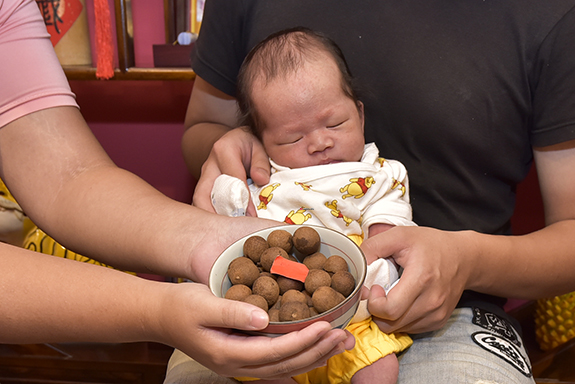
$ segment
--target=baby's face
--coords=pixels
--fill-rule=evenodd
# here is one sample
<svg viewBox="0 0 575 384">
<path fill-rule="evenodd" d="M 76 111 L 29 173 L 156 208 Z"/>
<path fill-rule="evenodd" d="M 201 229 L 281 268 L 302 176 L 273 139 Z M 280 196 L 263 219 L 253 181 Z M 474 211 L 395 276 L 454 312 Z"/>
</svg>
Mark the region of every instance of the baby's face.
<svg viewBox="0 0 575 384">
<path fill-rule="evenodd" d="M 253 92 L 253 100 L 263 124 L 262 142 L 270 158 L 279 165 L 295 168 L 349 161 L 360 161 L 365 143 L 363 132 L 363 105 L 358 106 L 352 99 L 345 95 L 342 89 L 339 70 L 333 60 L 307 63 L 294 74 L 284 78 L 279 77 L 264 86 L 260 79 L 255 82 Z"/>
</svg>

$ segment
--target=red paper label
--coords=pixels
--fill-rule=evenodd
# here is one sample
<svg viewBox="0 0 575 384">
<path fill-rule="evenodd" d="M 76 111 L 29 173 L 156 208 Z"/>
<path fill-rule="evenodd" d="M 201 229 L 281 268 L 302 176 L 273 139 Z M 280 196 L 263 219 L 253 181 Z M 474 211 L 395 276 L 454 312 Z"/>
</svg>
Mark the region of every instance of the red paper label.
<svg viewBox="0 0 575 384">
<path fill-rule="evenodd" d="M 279 255 L 274 261 L 270 270 L 271 273 L 280 275 L 291 279 L 300 281 L 304 283 L 309 271 L 308 267 L 301 263 L 289 260 Z"/>
<path fill-rule="evenodd" d="M 72 26 L 79 16 L 83 9 L 83 6 L 80 0 L 36 0 L 41 12 L 48 31 L 51 37 L 52 44 L 54 47 Z"/>
</svg>

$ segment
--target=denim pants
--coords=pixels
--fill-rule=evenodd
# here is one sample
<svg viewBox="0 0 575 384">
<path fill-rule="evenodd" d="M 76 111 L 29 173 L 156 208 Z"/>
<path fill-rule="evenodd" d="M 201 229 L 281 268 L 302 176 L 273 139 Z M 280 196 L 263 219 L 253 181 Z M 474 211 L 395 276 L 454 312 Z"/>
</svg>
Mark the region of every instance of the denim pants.
<svg viewBox="0 0 575 384">
<path fill-rule="evenodd" d="M 535 384 L 531 371 L 531 366 L 518 331 L 505 316 L 490 310 L 477 307 L 456 309 L 445 326 L 437 331 L 412 336 L 414 343 L 406 352 L 400 356 L 399 384 L 441 383 L 446 384 L 466 383 L 473 384 Z"/>
<path fill-rule="evenodd" d="M 400 366 L 398 384 L 535 384 L 531 371 L 531 366 L 518 331 L 507 317 L 499 311 L 476 307 L 456 309 L 445 326 L 437 331 L 412 336 L 414 342 L 412 346 L 399 356 Z M 221 377 L 202 366 L 179 351 L 175 351 L 169 363 L 165 384 L 223 384 L 238 383 L 234 379 Z"/>
</svg>

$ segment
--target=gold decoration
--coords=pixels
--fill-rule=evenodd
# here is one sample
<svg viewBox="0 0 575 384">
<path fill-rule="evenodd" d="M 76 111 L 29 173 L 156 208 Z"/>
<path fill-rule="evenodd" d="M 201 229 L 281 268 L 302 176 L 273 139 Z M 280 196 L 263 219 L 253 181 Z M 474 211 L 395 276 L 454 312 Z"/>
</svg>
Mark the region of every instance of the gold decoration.
<svg viewBox="0 0 575 384">
<path fill-rule="evenodd" d="M 575 337 L 575 292 L 566 294 L 547 299 L 541 299 L 537 301 L 536 306 L 535 318 L 536 332 L 536 339 L 541 349 L 545 351 L 553 349 Z"/>
</svg>

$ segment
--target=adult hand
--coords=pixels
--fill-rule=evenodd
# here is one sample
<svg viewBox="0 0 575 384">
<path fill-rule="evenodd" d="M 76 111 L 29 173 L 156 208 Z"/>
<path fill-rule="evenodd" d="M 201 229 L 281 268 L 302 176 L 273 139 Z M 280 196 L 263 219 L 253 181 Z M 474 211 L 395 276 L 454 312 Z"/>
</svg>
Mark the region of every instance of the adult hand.
<svg viewBox="0 0 575 384">
<path fill-rule="evenodd" d="M 403 227 L 399 226 L 365 240 L 361 247 L 370 263 L 379 257 L 392 257 L 404 270 L 400 280 L 386 297 L 383 289 L 378 286 L 372 287 L 368 296 L 368 307 L 380 329 L 385 332 L 399 332 L 420 333 L 441 328 L 447 321 L 467 284 L 472 268 L 467 259 L 469 246 L 468 232 L 449 232 L 423 227 Z"/>
<path fill-rule="evenodd" d="M 201 176 L 196 185 L 193 200 L 193 205 L 208 211 L 215 212 L 211 202 L 211 190 L 216 178 L 222 174 L 227 174 L 246 181 L 248 176 L 258 185 L 264 185 L 269 181 L 270 171 L 268 157 L 259 140 L 244 127 L 239 127 L 228 132 L 215 142 L 209 155 L 202 167 Z M 257 216 L 251 200 L 247 212 L 248 216 Z"/>
<path fill-rule="evenodd" d="M 161 341 L 179 349 L 206 367 L 223 376 L 244 376 L 273 379 L 291 376 L 305 372 L 324 364 L 329 357 L 353 347 L 354 338 L 344 330 L 336 329 L 332 330 L 327 322 L 318 322 L 302 330 L 275 338 L 260 336 L 251 336 L 238 332 L 233 329 L 254 331 L 264 329 L 268 323 L 268 316 L 263 310 L 246 303 L 216 298 L 205 285 L 191 283 L 171 284 L 159 311 L 164 312 L 164 325 L 161 330 L 166 336 L 160 337 Z"/>
</svg>

